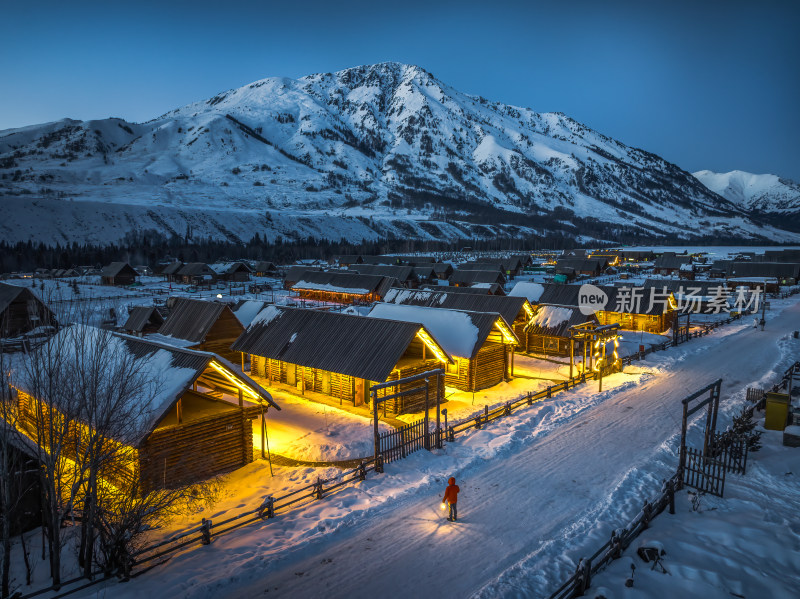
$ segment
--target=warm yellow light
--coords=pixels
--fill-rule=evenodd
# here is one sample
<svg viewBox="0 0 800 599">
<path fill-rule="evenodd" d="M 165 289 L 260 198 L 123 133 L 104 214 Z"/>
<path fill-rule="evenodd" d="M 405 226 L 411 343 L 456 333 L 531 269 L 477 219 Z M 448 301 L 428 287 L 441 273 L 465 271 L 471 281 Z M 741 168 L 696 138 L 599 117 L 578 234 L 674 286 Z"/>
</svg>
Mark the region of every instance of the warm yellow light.
<svg viewBox="0 0 800 599">
<path fill-rule="evenodd" d="M 446 508 L 446 504 L 443 502 L 441 505 L 441 509 L 444 510 Z"/>
<path fill-rule="evenodd" d="M 523 308 L 529 320 L 533 318 L 534 316 L 534 312 L 530 303 L 526 301 L 523 305 Z"/>
<path fill-rule="evenodd" d="M 210 364 L 213 368 L 224 376 L 236 386 L 249 396 L 259 401 L 261 400 L 260 396 L 248 386 L 244 384 L 231 374 L 222 366 L 214 361 L 211 361 Z"/>
<path fill-rule="evenodd" d="M 437 343 L 436 344 L 424 328 L 420 328 L 417 333 L 417 335 L 426 346 L 436 357 L 439 361 L 447 363 L 451 362 L 451 361 L 442 350 Z"/>
<path fill-rule="evenodd" d="M 504 341 L 510 344 L 515 344 L 519 343 L 519 341 L 512 331 L 508 327 L 505 322 L 500 317 L 495 323 L 495 325 L 501 333 Z"/>
</svg>

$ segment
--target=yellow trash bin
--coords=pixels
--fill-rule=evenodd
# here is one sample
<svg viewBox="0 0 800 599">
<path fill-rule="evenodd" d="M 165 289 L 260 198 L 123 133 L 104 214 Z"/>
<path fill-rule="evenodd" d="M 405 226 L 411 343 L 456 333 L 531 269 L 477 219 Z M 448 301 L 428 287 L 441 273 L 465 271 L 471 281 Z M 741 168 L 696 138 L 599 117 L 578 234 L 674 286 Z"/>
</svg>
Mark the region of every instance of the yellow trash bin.
<svg viewBox="0 0 800 599">
<path fill-rule="evenodd" d="M 787 393 L 768 392 L 766 395 L 766 404 L 765 429 L 772 430 L 783 431 L 787 423 L 790 404 L 790 399 Z"/>
</svg>

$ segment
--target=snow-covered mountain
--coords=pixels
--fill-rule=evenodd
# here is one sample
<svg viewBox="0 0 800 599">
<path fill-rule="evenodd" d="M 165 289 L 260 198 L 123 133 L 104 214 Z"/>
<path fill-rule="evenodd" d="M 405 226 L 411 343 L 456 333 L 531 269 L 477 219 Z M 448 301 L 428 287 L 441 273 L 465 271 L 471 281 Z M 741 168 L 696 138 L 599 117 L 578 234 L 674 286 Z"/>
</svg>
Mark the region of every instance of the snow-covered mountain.
<svg viewBox="0 0 800 599">
<path fill-rule="evenodd" d="M 712 191 L 722 196 L 743 209 L 763 213 L 772 213 L 795 214 L 800 213 L 800 184 L 771 174 L 754 174 L 737 170 L 724 173 L 717 173 L 707 170 L 702 170 L 692 174 Z"/>
<path fill-rule="evenodd" d="M 560 113 L 539 113 L 458 92 L 419 67 L 395 63 L 382 63 L 296 79 L 268 78 L 175 110 L 141 125 L 114 118 L 81 122 L 72 119 L 0 132 L 0 234 L 8 240 L 117 241 L 130 232 L 153 230 L 169 234 L 248 240 L 257 232 L 263 237 L 372 239 L 392 235 L 410 238 L 493 237 L 499 235 L 528 235 L 557 230 L 573 235 L 613 237 L 631 231 L 655 235 L 751 237 L 788 240 L 797 236 L 752 221 L 751 213 L 710 191 L 693 176 L 653 154 L 621 144 Z"/>
</svg>

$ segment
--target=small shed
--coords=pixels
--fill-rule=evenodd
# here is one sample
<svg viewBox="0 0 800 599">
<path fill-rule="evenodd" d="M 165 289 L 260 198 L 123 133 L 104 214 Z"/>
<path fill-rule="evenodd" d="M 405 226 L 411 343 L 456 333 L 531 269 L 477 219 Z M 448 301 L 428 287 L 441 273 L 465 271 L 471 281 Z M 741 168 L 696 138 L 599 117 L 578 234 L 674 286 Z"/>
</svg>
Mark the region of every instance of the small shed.
<svg viewBox="0 0 800 599">
<path fill-rule="evenodd" d="M 119 444 L 118 465 L 111 476 L 138 478 L 142 491 L 191 483 L 244 466 L 253 460 L 253 422 L 271 407 L 280 409 L 267 392 L 247 376 L 237 372 L 232 363 L 213 353 L 180 348 L 113 332 L 111 340 L 102 340 L 105 349 L 122 360 L 130 360 L 133 368 L 152 384 L 140 390 L 130 401 L 138 402 L 132 412 L 135 418 L 129 438 L 112 439 Z M 38 399 L 31 394 L 36 385 L 27 383 L 24 375 L 15 383 L 18 397 L 20 427 L 33 435 L 37 429 Z M 72 325 L 59 332 L 59 336 L 81 335 L 85 336 L 107 334 L 91 327 Z M 36 351 L 59 351 L 74 344 L 55 339 Z M 80 367 L 80 356 L 67 356 L 57 363 L 70 370 Z M 118 381 L 110 380 L 103 385 L 116 385 Z M 80 439 L 75 439 L 75 445 L 80 447 Z"/>
<path fill-rule="evenodd" d="M 454 363 L 446 365 L 446 385 L 465 391 L 476 391 L 491 387 L 513 377 L 513 366 L 514 348 L 519 342 L 510 325 L 500 314 L 383 303 L 377 303 L 367 316 L 421 324 L 428 330 L 449 355 L 454 358 Z"/>
<path fill-rule="evenodd" d="M 54 314 L 34 292 L 28 288 L 0 282 L 0 338 L 13 338 L 29 333 L 40 327 L 54 327 L 58 324 Z"/>
<path fill-rule="evenodd" d="M 165 342 L 185 347 L 214 352 L 235 363 L 241 362 L 241 354 L 230 349 L 232 344 L 245 330 L 228 305 L 223 303 L 183 298 L 175 298 L 169 315 L 156 334 Z"/>
<path fill-rule="evenodd" d="M 101 270 L 101 278 L 102 284 L 107 285 L 119 286 L 130 285 L 136 282 L 139 274 L 135 269 L 126 262 L 112 262 Z"/>
<path fill-rule="evenodd" d="M 432 265 L 438 280 L 449 280 L 451 275 L 454 271 L 453 265 L 448 262 L 439 262 Z"/>
<path fill-rule="evenodd" d="M 122 328 L 127 333 L 133 335 L 140 336 L 157 332 L 164 322 L 164 318 L 155 306 L 132 306 L 128 308 L 129 316 Z"/>
<path fill-rule="evenodd" d="M 452 360 L 429 331 L 420 324 L 323 311 L 278 307 L 273 305 L 266 308 L 253 320 L 247 330 L 234 344 L 232 349 L 251 354 L 251 376 L 261 377 L 268 384 L 288 388 L 310 399 L 332 398 L 358 407 L 370 401 L 370 388 L 374 384 L 406 377 L 439 368 Z M 424 407 L 425 393 L 421 390 L 380 404 L 392 415 L 418 411 Z M 435 397 L 437 381 L 429 381 L 429 397 Z M 399 392 L 419 387 L 419 383 L 399 385 Z M 444 381 L 439 376 L 440 396 L 444 396 Z"/>
</svg>

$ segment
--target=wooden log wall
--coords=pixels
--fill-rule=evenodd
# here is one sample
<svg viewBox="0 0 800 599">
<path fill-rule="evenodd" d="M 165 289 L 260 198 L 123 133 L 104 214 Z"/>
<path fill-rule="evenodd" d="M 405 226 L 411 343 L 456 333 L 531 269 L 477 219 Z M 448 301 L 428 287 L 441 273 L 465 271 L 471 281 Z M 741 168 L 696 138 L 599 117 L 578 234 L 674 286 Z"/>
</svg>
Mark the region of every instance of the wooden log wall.
<svg viewBox="0 0 800 599">
<path fill-rule="evenodd" d="M 180 425 L 165 427 L 154 431 L 139 449 L 139 467 L 142 485 L 145 490 L 196 482 L 243 466 L 253 460 L 253 438 L 251 421 L 260 415 L 260 407 L 256 406 L 242 409 L 235 408 L 225 413 L 213 415 Z"/>
<path fill-rule="evenodd" d="M 383 413 L 384 407 L 387 415 L 395 416 L 401 414 L 425 411 L 425 391 L 421 390 L 410 395 L 394 398 L 381 402 L 379 410 Z M 441 363 L 436 360 L 428 360 L 421 363 L 396 370 L 386 379 L 389 381 L 421 374 L 441 367 Z M 436 397 L 436 386 L 438 381 L 440 399 L 444 402 L 445 392 L 445 377 L 435 376 L 430 379 L 428 384 L 429 406 L 435 405 Z M 424 380 L 401 384 L 397 387 L 391 387 L 378 392 L 379 397 L 423 386 Z"/>
<path fill-rule="evenodd" d="M 244 332 L 244 328 L 238 320 L 228 309 L 222 311 L 220 316 L 210 329 L 203 343 L 198 346 L 200 350 L 216 353 L 230 361 L 235 365 L 239 364 L 241 360 L 241 353 L 232 351 L 230 348 L 236 339 Z"/>
<path fill-rule="evenodd" d="M 251 366 L 253 373 L 273 381 L 295 386 L 299 394 L 302 390 L 299 385 L 300 380 L 304 381 L 306 390 L 322 393 L 343 401 L 353 403 L 355 399 L 355 381 L 354 377 L 338 373 L 303 367 L 277 360 L 269 359 L 254 355 L 251 359 Z M 290 383 L 290 370 L 296 368 L 295 383 Z"/>
</svg>

